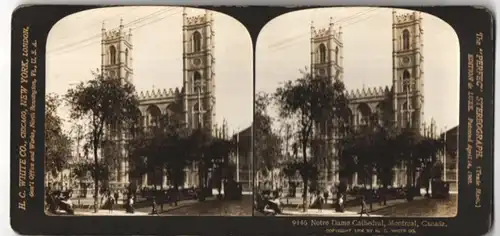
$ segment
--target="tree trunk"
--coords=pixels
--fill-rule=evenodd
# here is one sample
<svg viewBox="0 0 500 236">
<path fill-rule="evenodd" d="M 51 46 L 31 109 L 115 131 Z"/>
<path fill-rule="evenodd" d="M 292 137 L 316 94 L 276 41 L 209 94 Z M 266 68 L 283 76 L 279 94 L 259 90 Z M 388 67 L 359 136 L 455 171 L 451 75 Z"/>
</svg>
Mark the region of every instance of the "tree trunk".
<svg viewBox="0 0 500 236">
<path fill-rule="evenodd" d="M 203 193 L 204 189 L 204 181 L 203 179 L 204 175 L 203 171 L 204 173 L 204 167 L 203 160 L 200 160 L 198 163 L 198 172 L 199 182 L 199 186 Z"/>
<path fill-rule="evenodd" d="M 367 197 L 369 197 L 370 205 L 370 211 L 373 210 L 373 195 L 374 191 L 373 186 L 373 173 L 370 173 L 370 190 L 372 190 L 368 193 L 371 194 Z"/>
<path fill-rule="evenodd" d="M 308 199 L 307 193 L 308 189 L 308 173 L 306 172 L 304 173 L 303 174 L 303 212 L 306 212 L 308 207 L 308 203 L 307 199 Z M 307 149 L 306 151 L 307 144 L 307 140 L 304 136 L 303 147 L 303 157 L 304 167 L 308 168 L 307 167 Z"/>
<path fill-rule="evenodd" d="M 157 187 L 157 181 L 156 168 L 153 168 L 152 171 L 152 175 L 153 181 L 152 179 L 153 183 L 154 191 L 152 192 L 156 191 Z"/>
<path fill-rule="evenodd" d="M 98 211 L 98 204 L 99 186 L 99 173 L 98 152 L 97 148 L 98 149 L 97 145 L 98 143 L 97 139 L 94 139 L 94 166 L 94 191 L 94 212 L 97 213 Z"/>
</svg>

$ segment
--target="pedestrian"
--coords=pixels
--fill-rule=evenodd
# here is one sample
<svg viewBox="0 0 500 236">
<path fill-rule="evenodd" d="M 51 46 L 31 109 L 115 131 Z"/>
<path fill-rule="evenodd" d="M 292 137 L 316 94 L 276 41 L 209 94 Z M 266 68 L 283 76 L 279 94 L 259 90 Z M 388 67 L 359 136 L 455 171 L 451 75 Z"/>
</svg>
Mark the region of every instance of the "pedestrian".
<svg viewBox="0 0 500 236">
<path fill-rule="evenodd" d="M 324 199 L 324 203 L 327 204 L 329 195 L 329 192 L 326 188 L 323 194 Z"/>
<path fill-rule="evenodd" d="M 108 194 L 106 202 L 106 204 L 110 213 L 113 211 L 114 200 L 114 196 L 112 194 Z"/>
<path fill-rule="evenodd" d="M 321 194 L 319 190 L 316 192 L 316 196 L 318 200 L 318 206 L 319 212 L 322 212 L 323 205 L 325 201 L 324 197 Z"/>
<path fill-rule="evenodd" d="M 157 205 L 156 198 L 157 197 L 153 196 L 152 203 L 152 209 L 150 214 L 153 215 L 160 215 L 158 214 Z"/>
<path fill-rule="evenodd" d="M 370 217 L 369 213 L 367 211 L 367 207 L 365 199 L 365 198 L 364 194 L 362 197 L 361 195 L 361 207 L 360 216 L 361 218 L 363 214 L 365 214 L 369 217 Z"/>
<path fill-rule="evenodd" d="M 134 213 L 134 211 L 135 211 L 133 206 L 134 202 L 132 195 L 129 193 L 127 197 L 128 199 L 127 198 L 126 211 L 128 213 Z"/>
</svg>

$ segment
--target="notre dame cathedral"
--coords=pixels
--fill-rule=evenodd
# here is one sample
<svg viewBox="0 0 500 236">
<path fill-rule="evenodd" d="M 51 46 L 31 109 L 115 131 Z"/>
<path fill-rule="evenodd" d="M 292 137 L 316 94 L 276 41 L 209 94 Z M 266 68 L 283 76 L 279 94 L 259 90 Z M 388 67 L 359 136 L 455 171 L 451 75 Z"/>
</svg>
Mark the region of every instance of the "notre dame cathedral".
<svg viewBox="0 0 500 236">
<path fill-rule="evenodd" d="M 348 123 L 355 128 L 368 123 L 373 114 L 378 114 L 380 124 L 388 121 L 393 122 L 397 128 L 414 128 L 424 135 L 436 134 L 434 121 L 430 126 L 424 124 L 423 104 L 424 106 L 423 37 L 422 18 L 421 13 L 417 12 L 405 14 L 398 14 L 393 10 L 392 15 L 392 84 L 384 87 L 356 89 L 347 92 L 348 104 Z M 311 73 L 318 75 L 343 80 L 344 71 L 343 66 L 343 54 L 342 27 L 336 28 L 331 21 L 328 28 L 317 29 L 311 24 Z M 320 174 L 320 182 L 333 183 L 340 181 L 338 171 L 339 162 L 337 157 L 330 163 L 325 163 Z M 340 139 L 339 135 L 334 136 L 330 130 L 335 128 L 324 124 L 317 127 L 317 133 L 327 137 L 326 149 L 325 154 L 335 156 L 335 141 Z M 406 173 L 403 165 L 394 169 L 393 187 L 406 184 Z M 355 173 L 348 181 L 351 185 L 358 185 L 360 181 Z M 375 186 L 377 182 L 376 175 L 374 181 Z"/>
<path fill-rule="evenodd" d="M 182 30 L 183 44 L 183 84 L 182 88 L 158 89 L 151 91 L 142 91 L 137 94 L 140 103 L 139 107 L 141 114 L 141 127 L 147 128 L 156 125 L 158 116 L 168 114 L 172 111 L 171 106 L 175 101 L 182 100 L 184 122 L 189 129 L 194 129 L 200 126 L 213 130 L 215 123 L 215 74 L 214 70 L 215 60 L 213 55 L 214 47 L 213 16 L 209 10 L 202 15 L 194 16 L 188 16 L 184 9 Z M 101 61 L 103 73 L 108 76 L 118 76 L 133 83 L 133 53 L 132 32 L 124 29 L 123 20 L 118 29 L 106 30 L 103 23 L 102 32 L 102 48 Z M 133 181 L 139 186 L 152 186 L 154 180 L 158 185 L 159 179 L 153 180 L 152 174 L 144 174 L 141 179 L 129 179 L 129 163 L 125 148 L 120 148 L 122 153 L 118 166 L 112 169 L 110 185 L 121 189 Z M 185 186 L 198 186 L 198 181 L 196 167 L 186 168 Z M 118 141 L 125 145 L 128 138 L 124 135 Z M 167 176 L 163 176 L 163 183 L 168 184 Z"/>
</svg>

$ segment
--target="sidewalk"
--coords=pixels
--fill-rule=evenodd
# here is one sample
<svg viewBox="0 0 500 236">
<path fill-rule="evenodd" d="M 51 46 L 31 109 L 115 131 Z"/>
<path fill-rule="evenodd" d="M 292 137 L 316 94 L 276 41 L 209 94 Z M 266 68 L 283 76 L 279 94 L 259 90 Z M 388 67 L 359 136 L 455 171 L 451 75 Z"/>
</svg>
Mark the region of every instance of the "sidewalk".
<svg viewBox="0 0 500 236">
<path fill-rule="evenodd" d="M 101 209 L 96 213 L 95 214 L 93 210 L 91 211 L 75 211 L 75 216 L 145 216 L 149 215 L 148 213 L 142 212 L 126 213 L 125 210 L 114 210 L 110 212 L 109 210 L 103 210 Z"/>
<path fill-rule="evenodd" d="M 292 215 L 329 216 L 350 217 L 355 216 L 359 216 L 359 212 L 361 212 L 361 205 L 351 206 L 345 207 L 345 212 L 336 212 L 333 208 L 332 210 L 332 205 L 329 205 L 321 210 L 317 209 L 308 209 L 307 212 L 302 212 L 302 207 L 296 208 L 297 204 L 302 204 L 302 198 L 289 198 L 289 207 L 282 211 L 286 215 Z M 367 204 L 368 209 L 367 210 L 371 217 L 372 215 L 371 213 L 376 213 L 373 216 L 382 216 L 380 215 L 376 215 L 377 211 L 390 207 L 401 204 L 409 203 L 406 199 L 396 199 L 394 200 L 388 200 L 386 205 L 382 205 L 378 202 L 372 203 L 372 207 L 370 210 L 370 204 Z M 415 197 L 413 201 L 418 201 L 426 198 L 422 196 Z M 328 204 L 332 204 L 333 204 L 333 200 L 329 198 Z M 280 200 L 284 203 L 286 203 L 286 199 Z"/>
<path fill-rule="evenodd" d="M 394 206 L 396 205 L 408 203 L 409 202 L 405 199 L 397 199 L 393 200 L 389 200 L 385 203 L 387 203 L 387 205 L 383 205 L 378 202 L 372 203 L 372 209 L 370 209 L 370 204 L 367 204 L 368 209 L 367 209 L 369 213 L 378 211 L 379 210 Z M 361 211 L 361 207 L 360 205 L 358 206 L 346 207 L 345 210 L 348 211 L 360 212 Z M 421 200 L 426 198 L 422 196 L 421 196 L 413 198 L 413 201 L 416 201 Z"/>
<path fill-rule="evenodd" d="M 298 209 L 298 211 L 284 210 L 282 215 L 277 215 L 280 216 L 285 216 L 283 217 L 290 216 L 318 216 L 339 217 L 360 217 L 360 216 L 359 212 L 350 211 L 340 212 L 336 212 L 335 210 L 331 209 L 325 209 L 321 210 L 317 209 L 309 209 L 305 212 L 302 211 L 302 209 Z M 370 214 L 369 218 L 370 217 L 381 217 L 381 215 L 376 215 Z M 362 217 L 369 217 L 366 215 L 364 213 Z"/>
<path fill-rule="evenodd" d="M 113 216 L 143 216 L 150 215 L 153 206 L 145 206 L 136 208 L 134 213 L 126 213 L 125 210 L 121 207 L 118 209 L 114 209 L 111 211 L 104 209 L 99 209 L 95 214 L 93 208 L 79 208 L 75 209 L 75 215 L 90 216 L 104 216 L 108 215 Z M 199 203 L 199 200 L 187 200 L 179 201 L 177 205 L 167 203 L 163 204 L 163 211 L 161 211 L 161 205 L 159 204 L 157 209 L 159 214 L 166 213 L 170 211 L 189 206 Z M 211 197 L 206 199 L 206 201 L 210 201 L 215 200 L 215 197 Z"/>
</svg>

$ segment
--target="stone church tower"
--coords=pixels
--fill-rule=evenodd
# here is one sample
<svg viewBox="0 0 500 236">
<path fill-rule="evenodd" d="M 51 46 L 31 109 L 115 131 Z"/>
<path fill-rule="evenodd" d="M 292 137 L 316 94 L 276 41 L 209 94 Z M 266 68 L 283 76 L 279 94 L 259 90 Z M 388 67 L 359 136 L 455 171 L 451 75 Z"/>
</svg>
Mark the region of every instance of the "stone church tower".
<svg viewBox="0 0 500 236">
<path fill-rule="evenodd" d="M 342 31 L 341 27 L 336 29 L 331 18 L 327 28 L 316 29 L 311 23 L 311 74 L 315 77 L 328 78 L 334 81 L 338 79 L 343 81 L 343 54 Z M 317 164 L 320 170 L 319 179 L 319 183 L 328 183 L 338 181 L 338 162 L 337 158 L 333 158 L 336 154 L 334 143 L 337 138 L 336 132 L 332 132 L 335 126 L 331 121 L 326 121 L 315 124 L 314 131 L 314 142 L 316 142 L 316 149 L 312 150 L 313 155 L 317 160 L 311 160 Z"/>
<path fill-rule="evenodd" d="M 107 31 L 104 24 L 102 25 L 101 56 L 101 70 L 103 74 L 112 77 L 120 77 L 132 82 L 133 73 L 132 64 L 132 37 L 131 28 L 128 33 L 124 30 L 123 19 L 121 19 L 119 28 Z"/>
<path fill-rule="evenodd" d="M 186 127 L 192 130 L 201 127 L 207 128 L 213 132 L 215 125 L 215 106 L 214 37 L 212 12 L 207 10 L 205 14 L 189 17 L 184 9 L 183 16 L 182 39 L 183 55 L 183 84 L 182 88 L 154 89 L 150 91 L 142 91 L 137 94 L 141 116 L 140 125 L 147 132 L 158 124 L 159 116 L 172 114 L 176 108 L 175 103 L 180 102 L 183 107 L 182 111 Z M 118 76 L 133 83 L 132 54 L 132 33 L 124 30 L 123 20 L 118 29 L 106 30 L 103 23 L 102 32 L 102 38 L 101 69 L 104 76 Z M 129 137 L 125 132 L 109 132 L 119 151 L 112 155 L 120 155 L 119 162 L 113 169 L 110 184 L 119 188 L 124 187 L 133 180 L 140 186 L 150 186 L 161 183 L 165 185 L 169 183 L 166 175 L 162 176 L 158 173 L 166 173 L 166 171 L 156 170 L 156 174 L 148 173 L 137 179 L 129 179 L 129 163 L 126 152 L 125 145 Z M 198 186 L 197 166 L 192 166 L 185 169 L 185 186 Z"/>
<path fill-rule="evenodd" d="M 215 34 L 213 30 L 213 16 L 211 12 L 207 10 L 204 15 L 188 17 L 184 9 L 183 16 L 183 83 L 184 92 L 183 96 L 184 104 L 185 121 L 188 126 L 193 129 L 201 127 L 212 129 L 215 121 L 215 74 L 214 67 L 215 63 L 214 52 L 214 38 Z"/>
<path fill-rule="evenodd" d="M 326 76 L 333 79 L 343 79 L 343 54 L 342 31 L 341 27 L 335 30 L 332 18 L 330 18 L 330 22 L 328 28 L 316 29 L 312 23 L 311 26 L 311 71 L 313 75 Z"/>
<path fill-rule="evenodd" d="M 130 82 L 133 80 L 132 57 L 132 52 L 133 48 L 132 43 L 132 34 L 130 28 L 128 32 L 124 29 L 123 20 L 121 18 L 119 27 L 107 31 L 103 21 L 101 32 L 101 72 L 104 77 L 116 77 L 124 79 Z M 129 182 L 129 162 L 127 158 L 126 147 L 126 137 L 124 132 L 108 127 L 105 135 L 113 141 L 113 147 L 109 150 L 102 150 L 102 155 L 106 157 L 110 155 L 117 155 L 117 158 L 113 158 L 113 163 L 107 162 L 114 167 L 110 172 L 111 176 L 109 183 L 112 188 L 123 188 L 127 186 Z"/>
<path fill-rule="evenodd" d="M 424 85 L 423 76 L 423 34 L 421 13 L 417 12 L 406 14 L 398 14 L 393 10 L 392 15 L 393 68 L 392 85 L 370 88 L 355 89 L 345 92 L 348 100 L 347 121 L 348 125 L 356 130 L 369 124 L 375 116 L 379 125 L 395 125 L 396 129 L 413 128 L 422 133 L 424 128 L 423 119 L 423 105 L 424 101 L 423 90 Z M 326 76 L 330 78 L 343 80 L 343 45 L 341 28 L 336 30 L 330 18 L 330 24 L 328 28 L 317 30 L 311 25 L 311 68 L 313 75 Z M 316 161 L 320 171 L 319 183 L 324 183 L 328 186 L 339 181 L 339 156 L 334 144 L 338 142 L 343 135 L 338 132 L 334 132 L 336 125 L 325 122 L 325 124 L 315 124 L 315 139 L 322 140 L 319 150 L 312 150 L 313 156 L 318 157 Z M 403 166 L 394 169 L 394 185 L 398 186 L 406 183 L 405 167 Z M 363 180 L 359 179 L 357 173 L 345 180 L 351 185 L 363 184 Z M 377 185 L 377 176 L 373 176 L 373 184 Z M 321 161 L 330 159 L 334 161 Z"/>
<path fill-rule="evenodd" d="M 424 116 L 423 112 L 424 96 L 423 90 L 424 86 L 423 57 L 423 39 L 422 18 L 420 12 L 415 12 L 408 14 L 399 15 L 394 11 L 392 12 L 393 22 L 392 28 L 393 32 L 393 87 L 395 95 L 393 98 L 393 107 L 396 112 L 395 117 L 396 124 L 402 128 L 414 128 L 420 130 Z"/>
</svg>

